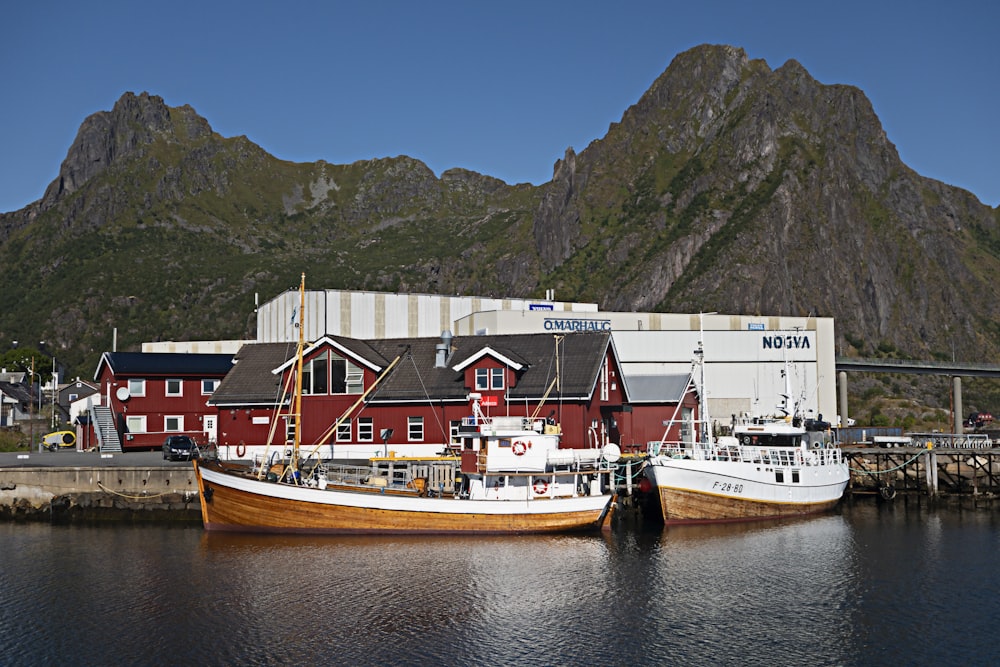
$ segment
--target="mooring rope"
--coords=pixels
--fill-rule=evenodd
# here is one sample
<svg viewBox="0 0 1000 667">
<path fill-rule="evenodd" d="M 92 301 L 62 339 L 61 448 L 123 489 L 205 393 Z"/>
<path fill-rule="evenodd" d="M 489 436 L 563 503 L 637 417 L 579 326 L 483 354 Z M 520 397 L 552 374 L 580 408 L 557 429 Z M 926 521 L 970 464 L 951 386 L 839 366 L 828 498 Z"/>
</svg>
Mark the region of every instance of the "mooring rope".
<svg viewBox="0 0 1000 667">
<path fill-rule="evenodd" d="M 921 451 L 911 458 L 910 460 L 892 468 L 885 469 L 877 471 L 870 471 L 863 469 L 854 468 L 849 466 L 850 472 L 855 472 L 861 474 L 866 474 L 875 476 L 886 473 L 892 472 L 904 468 L 912 463 L 926 452 Z"/>
<path fill-rule="evenodd" d="M 144 495 L 140 496 L 130 495 L 116 491 L 105 486 L 101 482 L 97 482 L 97 486 L 105 492 L 131 500 L 136 501 L 151 499 L 155 499 L 166 495 L 179 493 L 176 491 L 172 491 L 164 492 L 153 495 Z"/>
</svg>

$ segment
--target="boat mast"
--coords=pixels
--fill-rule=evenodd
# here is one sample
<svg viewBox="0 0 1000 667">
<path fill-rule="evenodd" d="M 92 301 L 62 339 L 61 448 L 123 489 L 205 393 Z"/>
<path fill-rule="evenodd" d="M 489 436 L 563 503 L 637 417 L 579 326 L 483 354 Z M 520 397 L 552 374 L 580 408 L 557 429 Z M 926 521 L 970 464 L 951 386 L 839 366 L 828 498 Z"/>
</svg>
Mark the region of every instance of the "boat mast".
<svg viewBox="0 0 1000 667">
<path fill-rule="evenodd" d="M 294 426 L 293 441 L 293 449 L 291 463 L 293 469 L 297 468 L 301 438 L 301 416 L 303 361 L 305 318 L 305 276 L 304 271 L 301 275 L 300 290 L 299 318 L 296 324 L 298 328 L 298 340 L 296 354 L 296 380 L 293 409 L 293 422 Z"/>
</svg>

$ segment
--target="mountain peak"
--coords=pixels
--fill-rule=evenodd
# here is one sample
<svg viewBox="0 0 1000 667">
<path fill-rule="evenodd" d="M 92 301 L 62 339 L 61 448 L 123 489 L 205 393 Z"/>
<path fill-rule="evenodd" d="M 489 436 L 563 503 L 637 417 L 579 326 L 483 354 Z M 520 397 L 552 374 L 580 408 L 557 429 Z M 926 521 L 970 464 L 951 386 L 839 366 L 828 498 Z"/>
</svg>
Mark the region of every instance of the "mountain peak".
<svg viewBox="0 0 1000 667">
<path fill-rule="evenodd" d="M 84 120 L 60 168 L 59 176 L 49 185 L 41 202 L 43 209 L 78 189 L 89 180 L 122 159 L 140 153 L 158 137 L 172 138 L 179 129 L 188 140 L 212 132 L 206 120 L 197 115 L 189 105 L 171 110 L 161 97 L 144 92 L 138 95 L 127 91 L 116 102 L 111 111 L 96 112 Z"/>
</svg>

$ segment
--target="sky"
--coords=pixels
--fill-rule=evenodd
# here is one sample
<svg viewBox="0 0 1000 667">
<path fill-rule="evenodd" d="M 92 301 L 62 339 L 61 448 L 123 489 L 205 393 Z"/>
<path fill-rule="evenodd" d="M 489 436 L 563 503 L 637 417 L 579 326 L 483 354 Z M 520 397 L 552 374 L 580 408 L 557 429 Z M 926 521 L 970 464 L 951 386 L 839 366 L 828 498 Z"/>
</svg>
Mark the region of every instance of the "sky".
<svg viewBox="0 0 1000 667">
<path fill-rule="evenodd" d="M 0 57 L 0 212 L 15 211 L 43 196 L 87 115 L 111 109 L 124 92 L 157 94 L 170 106 L 190 105 L 223 137 L 244 135 L 277 158 L 298 162 L 322 160 L 335 164 L 402 155 L 422 160 L 437 174 L 454 167 L 470 169 L 511 183 L 545 183 L 568 146 L 579 152 L 604 135 L 680 53 L 700 44 L 732 44 L 775 69 L 794 58 L 820 83 L 855 85 L 865 93 L 904 163 L 922 175 L 971 191 L 986 205 L 1000 205 L 1000 4 L 981 0 L 843 1 L 839 2 L 720 0 L 649 1 L 533 0 L 476 1 L 184 0 L 162 3 L 113 0 L 2 1 Z"/>
</svg>

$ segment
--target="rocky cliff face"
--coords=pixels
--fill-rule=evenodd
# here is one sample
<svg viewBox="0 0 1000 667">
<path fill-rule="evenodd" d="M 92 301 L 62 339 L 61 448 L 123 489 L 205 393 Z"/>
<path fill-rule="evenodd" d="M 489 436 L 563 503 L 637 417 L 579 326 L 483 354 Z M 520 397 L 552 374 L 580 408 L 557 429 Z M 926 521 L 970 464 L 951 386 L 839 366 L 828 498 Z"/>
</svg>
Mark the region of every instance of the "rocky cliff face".
<svg viewBox="0 0 1000 667">
<path fill-rule="evenodd" d="M 749 61 L 741 48 L 700 47 L 679 55 L 652 87 L 605 136 L 571 159 L 559 163 L 535 219 L 536 240 L 547 243 L 547 261 L 561 263 L 579 257 L 620 267 L 617 282 L 595 297 L 608 309 L 740 312 L 835 316 L 840 331 L 867 354 L 880 347 L 918 356 L 943 355 L 956 331 L 964 332 L 959 347 L 972 359 L 984 349 L 998 315 L 996 286 L 982 277 L 999 268 L 993 246 L 997 231 L 996 211 L 979 204 L 971 194 L 919 176 L 902 163 L 863 93 L 854 87 L 820 85 L 794 60 L 773 71 L 762 61 Z M 585 268 L 579 261 L 567 274 L 576 275 Z"/>
<path fill-rule="evenodd" d="M 903 165 L 863 93 L 854 87 L 821 85 L 793 60 L 774 69 L 731 46 L 701 46 L 681 54 L 607 133 L 577 153 L 570 147 L 544 186 L 513 185 L 462 169 L 436 176 L 419 161 L 404 157 L 345 165 L 288 163 L 275 159 L 244 138 L 221 138 L 190 107 L 170 108 L 157 96 L 126 94 L 108 111 L 86 118 L 56 178 L 40 201 L 20 211 L 0 215 L 0 261 L 21 267 L 18 284 L 0 296 L 0 337 L 55 340 L 87 372 L 118 326 L 120 348 L 145 340 L 243 337 L 252 332 L 251 294 L 269 298 L 308 271 L 311 285 L 338 288 L 528 296 L 553 287 L 558 299 L 596 301 L 607 309 L 835 316 L 843 353 L 978 360 L 1000 352 L 997 274 L 1000 269 L 998 214 L 965 192 L 922 177 Z"/>
</svg>

